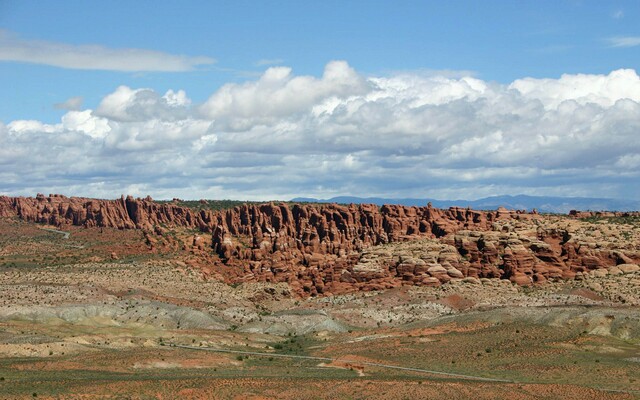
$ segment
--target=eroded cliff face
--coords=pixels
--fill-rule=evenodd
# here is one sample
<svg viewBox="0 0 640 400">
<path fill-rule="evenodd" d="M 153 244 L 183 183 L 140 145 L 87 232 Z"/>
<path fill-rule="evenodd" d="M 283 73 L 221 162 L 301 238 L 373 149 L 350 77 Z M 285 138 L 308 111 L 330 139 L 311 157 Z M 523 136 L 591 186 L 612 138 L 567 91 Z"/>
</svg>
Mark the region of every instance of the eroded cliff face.
<svg viewBox="0 0 640 400">
<path fill-rule="evenodd" d="M 109 227 L 123 229 L 143 229 L 150 247 L 156 242 L 154 238 L 165 234 L 162 226 L 197 229 L 211 234 L 211 248 L 203 247 L 203 240 L 193 240 L 191 254 L 200 254 L 202 262 L 194 264 L 204 268 L 213 267 L 217 275 L 230 282 L 249 282 L 253 281 L 286 282 L 300 295 L 313 295 L 388 288 L 403 285 L 439 285 L 454 279 L 465 279 L 472 283 L 483 278 L 500 278 L 524 285 L 560 279 L 579 279 L 585 274 L 622 273 L 635 270 L 640 259 L 640 242 L 637 229 L 631 233 L 604 226 L 595 237 L 592 224 L 585 228 L 575 212 L 571 217 L 552 217 L 509 210 L 481 211 L 459 208 L 442 209 L 405 206 L 280 204 L 244 205 L 223 211 L 195 210 L 169 203 L 158 204 L 151 199 L 122 198 L 115 200 L 101 200 L 39 194 L 36 198 L 0 197 L 0 216 L 17 216 L 25 220 L 61 226 L 68 224 L 88 227 Z"/>
<path fill-rule="evenodd" d="M 145 229 L 152 230 L 154 226 L 162 224 L 182 227 L 197 228 L 203 231 L 210 231 L 213 219 L 213 212 L 205 210 L 198 211 L 168 203 L 160 204 L 149 198 L 142 199 L 129 196 L 114 200 L 107 200 L 50 195 L 46 197 L 40 194 L 36 197 L 0 197 L 0 216 L 17 216 L 27 221 L 50 224 L 55 226 L 72 225 L 90 227 L 109 227 L 121 229 Z"/>
<path fill-rule="evenodd" d="M 221 213 L 213 231 L 213 249 L 227 265 L 233 268 L 243 268 L 247 280 L 289 282 L 297 292 L 312 294 L 343 292 L 355 289 L 370 290 L 392 287 L 403 284 L 438 285 L 454 277 L 501 277 L 504 273 L 497 264 L 487 267 L 478 260 L 478 265 L 469 265 L 449 274 L 441 264 L 435 269 L 437 262 L 423 263 L 394 257 L 373 268 L 362 268 L 361 258 L 366 249 L 387 244 L 427 239 L 442 241 L 461 230 L 488 231 L 499 221 L 533 221 L 539 215 L 503 210 L 483 212 L 459 208 L 444 210 L 427 207 L 419 207 L 360 205 L 341 206 L 337 205 L 287 205 L 266 204 L 259 206 L 241 206 Z M 449 261 L 443 256 L 448 266 L 460 266 L 463 258 L 454 245 L 449 253 Z"/>
<path fill-rule="evenodd" d="M 484 212 L 458 208 L 444 210 L 427 207 L 356 205 L 304 205 L 267 204 L 259 206 L 242 206 L 220 213 L 213 229 L 213 249 L 228 267 L 242 271 L 245 280 L 252 281 L 288 282 L 298 293 L 314 295 L 359 290 L 373 290 L 405 285 L 440 285 L 454 279 L 464 279 L 475 282 L 482 278 L 501 278 L 523 285 L 562 279 L 579 279 L 586 274 L 622 273 L 636 269 L 640 256 L 639 241 L 633 236 L 622 237 L 616 224 L 599 227 L 581 222 L 573 217 L 549 216 L 504 210 Z"/>
</svg>

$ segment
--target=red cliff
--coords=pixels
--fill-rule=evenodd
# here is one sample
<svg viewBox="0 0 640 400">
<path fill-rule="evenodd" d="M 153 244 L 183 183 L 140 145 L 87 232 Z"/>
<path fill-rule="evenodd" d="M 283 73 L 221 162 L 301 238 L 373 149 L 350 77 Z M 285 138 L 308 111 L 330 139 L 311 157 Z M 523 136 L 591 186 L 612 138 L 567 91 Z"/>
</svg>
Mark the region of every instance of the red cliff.
<svg viewBox="0 0 640 400">
<path fill-rule="evenodd" d="M 194 244 L 227 280 L 234 281 L 288 282 L 297 293 L 310 295 L 385 288 L 406 284 L 417 285 L 439 285 L 452 279 L 501 278 L 520 284 L 534 284 L 556 279 L 574 279 L 597 270 L 603 274 L 619 265 L 635 265 L 640 259 L 640 253 L 634 244 L 622 249 L 615 241 L 606 245 L 594 245 L 591 240 L 573 236 L 565 229 L 547 227 L 545 217 L 537 214 L 506 210 L 482 211 L 460 208 L 407 207 L 395 205 L 342 205 L 280 204 L 244 205 L 223 211 L 195 210 L 172 203 L 158 203 L 149 198 L 122 197 L 116 200 L 102 200 L 51 195 L 33 198 L 0 196 L 0 217 L 18 216 L 24 220 L 61 226 L 108 227 L 122 229 L 144 229 L 150 242 L 154 234 L 162 234 L 161 225 L 197 229 L 212 234 L 212 249 L 204 249 L 201 243 Z M 411 243 L 392 250 L 377 247 L 390 243 Z"/>
</svg>

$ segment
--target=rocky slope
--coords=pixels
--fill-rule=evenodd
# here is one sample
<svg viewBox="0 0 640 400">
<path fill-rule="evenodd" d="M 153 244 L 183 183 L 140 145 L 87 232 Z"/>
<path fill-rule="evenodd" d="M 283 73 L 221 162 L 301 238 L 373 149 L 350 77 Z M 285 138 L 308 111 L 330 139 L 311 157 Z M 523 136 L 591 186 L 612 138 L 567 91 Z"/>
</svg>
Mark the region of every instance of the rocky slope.
<svg viewBox="0 0 640 400">
<path fill-rule="evenodd" d="M 17 216 L 25 220 L 61 226 L 68 224 L 89 227 L 110 227 L 124 229 L 143 229 L 150 244 L 154 243 L 153 236 L 163 236 L 165 226 L 189 228 L 211 233 L 211 251 L 194 238 L 192 245 L 230 281 L 287 282 L 297 294 L 312 295 L 387 288 L 403 285 L 438 285 L 457 279 L 502 278 L 524 285 L 562 279 L 580 279 L 585 275 L 634 272 L 640 259 L 640 234 L 638 228 L 612 224 L 596 224 L 579 221 L 578 217 L 619 217 L 623 214 L 590 214 L 574 212 L 569 217 L 551 216 L 500 209 L 496 211 L 478 211 L 460 208 L 407 207 L 394 205 L 341 205 L 280 204 L 244 205 L 223 211 L 195 210 L 169 203 L 160 204 L 149 199 L 122 198 L 117 200 L 101 200 L 39 194 L 36 198 L 0 197 L 0 216 Z"/>
</svg>

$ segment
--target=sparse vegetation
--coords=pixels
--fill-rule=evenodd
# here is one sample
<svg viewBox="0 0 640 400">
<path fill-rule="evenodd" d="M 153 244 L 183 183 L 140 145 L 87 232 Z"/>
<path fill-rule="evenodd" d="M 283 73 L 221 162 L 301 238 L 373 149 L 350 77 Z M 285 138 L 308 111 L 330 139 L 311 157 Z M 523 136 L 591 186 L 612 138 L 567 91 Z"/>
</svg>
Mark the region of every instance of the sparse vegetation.
<svg viewBox="0 0 640 400">
<path fill-rule="evenodd" d="M 618 224 L 636 226 L 640 226 L 640 216 L 636 215 L 619 216 L 609 217 L 595 215 L 590 217 L 580 218 L 581 221 L 596 224 L 605 224 L 607 223 Z"/>
<path fill-rule="evenodd" d="M 0 398 L 67 398 L 73 395 L 131 397 L 138 393 L 155 393 L 166 398 L 181 398 L 185 386 L 202 398 L 242 396 L 257 387 L 277 393 L 296 392 L 296 396 L 314 398 L 320 385 L 333 398 L 436 398 L 442 394 L 465 397 L 482 386 L 483 394 L 519 393 L 526 398 L 534 382 L 537 390 L 553 390 L 556 397 L 564 394 L 593 395 L 592 388 L 639 390 L 640 363 L 633 361 L 640 350 L 637 306 L 640 302 L 640 273 L 585 277 L 581 280 L 554 282 L 522 288 L 497 279 L 470 284 L 454 282 L 438 287 L 403 286 L 379 292 L 360 292 L 305 299 L 293 297 L 286 283 L 248 282 L 231 286 L 212 278 L 221 271 L 185 263 L 196 258 L 180 247 L 149 249 L 139 231 L 106 230 L 102 233 L 73 227 L 68 241 L 21 221 L 0 221 Z M 378 363 L 516 381 L 486 385 L 460 378 L 431 376 L 423 373 L 375 367 L 364 363 Z M 165 236 L 175 240 L 190 240 L 194 233 L 173 229 Z M 613 226 L 622 239 L 637 232 L 636 227 L 623 224 Z M 591 238 L 598 239 L 607 228 L 594 225 Z M 216 353 L 210 349 L 244 351 L 259 354 Z M 325 362 L 285 356 L 324 357 Z M 397 247 L 386 243 L 383 252 L 392 253 Z M 469 314 L 460 306 L 462 299 L 469 302 Z M 181 344 L 203 350 L 184 349 Z"/>
</svg>

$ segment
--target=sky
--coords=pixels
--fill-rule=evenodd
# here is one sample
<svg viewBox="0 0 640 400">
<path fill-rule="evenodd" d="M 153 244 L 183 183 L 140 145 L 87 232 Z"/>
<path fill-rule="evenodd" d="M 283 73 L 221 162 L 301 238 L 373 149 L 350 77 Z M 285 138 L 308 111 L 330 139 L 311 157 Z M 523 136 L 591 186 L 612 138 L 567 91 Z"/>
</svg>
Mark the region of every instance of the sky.
<svg viewBox="0 0 640 400">
<path fill-rule="evenodd" d="M 315 1 L 58 1 L 0 0 L 0 195 L 34 195 L 39 192 L 114 199 L 122 194 L 159 198 L 272 200 L 299 197 L 327 198 L 342 195 L 395 198 L 475 199 L 495 195 L 582 196 L 640 200 L 640 1 Z"/>
</svg>

